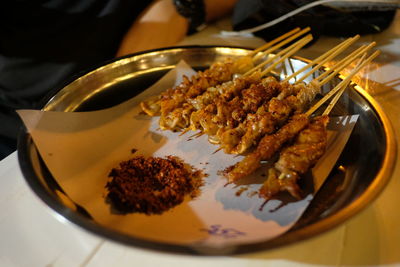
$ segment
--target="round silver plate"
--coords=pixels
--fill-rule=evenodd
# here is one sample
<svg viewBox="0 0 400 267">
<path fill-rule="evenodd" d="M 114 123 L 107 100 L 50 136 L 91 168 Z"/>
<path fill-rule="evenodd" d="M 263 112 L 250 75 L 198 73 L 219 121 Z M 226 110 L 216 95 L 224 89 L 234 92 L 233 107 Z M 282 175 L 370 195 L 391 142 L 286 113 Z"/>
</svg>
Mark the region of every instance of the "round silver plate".
<svg viewBox="0 0 400 267">
<path fill-rule="evenodd" d="M 169 244 L 132 237 L 104 227 L 96 223 L 85 210 L 65 200 L 64 191 L 47 169 L 26 129 L 22 130 L 19 138 L 18 151 L 19 163 L 26 180 L 35 193 L 50 207 L 70 221 L 100 236 L 131 245 L 172 252 L 216 254 L 241 253 L 273 248 L 306 239 L 328 230 L 342 223 L 372 202 L 386 185 L 392 172 L 396 153 L 393 131 L 387 118 L 375 101 L 361 87 L 356 87 L 344 95 L 333 115 L 359 114 L 360 116 L 347 144 L 333 170 L 301 218 L 290 231 L 274 239 L 255 243 L 243 244 L 234 247 L 199 251 L 189 246 Z M 102 109 L 118 104 L 136 95 L 151 85 L 177 64 L 180 60 L 184 60 L 195 69 L 203 69 L 215 62 L 228 57 L 235 58 L 245 55 L 250 51 L 242 48 L 222 47 L 199 47 L 180 47 L 144 52 L 111 61 L 72 80 L 63 87 L 57 90 L 47 102 L 43 109 L 47 111 L 84 111 Z M 303 62 L 308 60 L 293 57 L 292 62 Z"/>
</svg>

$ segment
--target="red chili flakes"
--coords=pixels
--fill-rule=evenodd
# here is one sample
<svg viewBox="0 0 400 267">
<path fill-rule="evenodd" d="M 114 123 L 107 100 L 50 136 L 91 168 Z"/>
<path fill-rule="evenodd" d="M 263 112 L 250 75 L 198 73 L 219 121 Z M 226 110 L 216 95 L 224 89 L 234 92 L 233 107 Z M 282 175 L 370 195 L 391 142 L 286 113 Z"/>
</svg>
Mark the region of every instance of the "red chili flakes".
<svg viewBox="0 0 400 267">
<path fill-rule="evenodd" d="M 204 174 L 200 171 L 184 163 L 178 157 L 168 156 L 165 158 L 153 157 L 145 158 L 142 156 L 138 156 L 126 161 L 121 162 L 118 168 L 113 168 L 109 175 L 110 179 L 106 185 L 108 191 L 107 196 L 108 200 L 115 209 L 122 213 L 139 212 L 149 214 L 159 214 L 179 204 L 183 201 L 185 196 L 195 197 L 199 188 L 203 183 Z"/>
</svg>

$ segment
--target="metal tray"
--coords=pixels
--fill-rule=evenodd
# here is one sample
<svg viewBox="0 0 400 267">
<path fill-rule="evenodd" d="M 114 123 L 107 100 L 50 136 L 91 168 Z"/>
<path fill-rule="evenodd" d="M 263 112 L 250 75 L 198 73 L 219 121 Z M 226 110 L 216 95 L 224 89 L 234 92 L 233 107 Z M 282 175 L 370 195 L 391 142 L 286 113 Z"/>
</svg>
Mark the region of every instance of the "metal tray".
<svg viewBox="0 0 400 267">
<path fill-rule="evenodd" d="M 26 180 L 34 192 L 49 206 L 71 222 L 100 236 L 127 244 L 146 248 L 173 252 L 211 254 L 222 254 L 243 253 L 273 248 L 306 239 L 331 229 L 353 216 L 373 201 L 383 189 L 390 178 L 395 160 L 395 144 L 393 131 L 386 116 L 374 100 L 360 86 L 355 86 L 355 90 L 347 92 L 333 112 L 337 115 L 348 114 L 360 114 L 359 119 L 345 148 L 326 182 L 316 195 L 304 214 L 290 231 L 272 240 L 240 245 L 233 247 L 200 251 L 189 246 L 162 243 L 140 239 L 119 233 L 96 224 L 80 207 L 66 200 L 63 190 L 47 169 L 26 129 L 22 130 L 19 137 L 18 152 L 19 163 Z M 250 51 L 243 48 L 194 46 L 192 47 L 176 47 L 139 53 L 105 63 L 81 76 L 75 78 L 51 95 L 42 110 L 48 111 L 89 111 L 113 106 L 140 93 L 183 59 L 195 69 L 204 69 L 214 62 L 229 57 L 233 58 L 245 55 Z M 292 62 L 303 62 L 308 60 L 293 57 Z"/>
</svg>

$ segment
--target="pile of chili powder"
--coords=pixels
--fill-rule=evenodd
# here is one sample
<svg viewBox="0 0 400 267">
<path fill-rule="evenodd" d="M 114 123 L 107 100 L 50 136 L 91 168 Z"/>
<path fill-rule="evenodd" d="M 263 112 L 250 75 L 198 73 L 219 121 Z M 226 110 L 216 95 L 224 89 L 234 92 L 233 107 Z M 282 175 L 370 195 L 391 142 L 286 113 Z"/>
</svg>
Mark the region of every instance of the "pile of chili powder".
<svg viewBox="0 0 400 267">
<path fill-rule="evenodd" d="M 122 213 L 139 212 L 149 214 L 159 214 L 179 204 L 184 200 L 185 196 L 195 197 L 198 192 L 199 187 L 203 184 L 202 179 L 204 176 L 202 172 L 184 163 L 178 157 L 168 156 L 166 158 L 137 156 L 127 161 L 121 162 L 118 168 L 113 168 L 109 175 L 110 179 L 106 185 L 107 191 L 107 199 L 116 210 Z"/>
</svg>

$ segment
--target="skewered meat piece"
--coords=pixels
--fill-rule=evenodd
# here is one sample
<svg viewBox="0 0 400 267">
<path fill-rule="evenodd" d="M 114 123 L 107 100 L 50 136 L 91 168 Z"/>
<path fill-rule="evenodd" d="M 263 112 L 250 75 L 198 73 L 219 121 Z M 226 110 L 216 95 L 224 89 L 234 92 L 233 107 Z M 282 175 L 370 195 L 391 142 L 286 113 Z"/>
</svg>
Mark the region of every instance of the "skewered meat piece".
<svg viewBox="0 0 400 267">
<path fill-rule="evenodd" d="M 239 107 L 241 103 L 239 97 L 234 97 L 230 102 L 225 102 L 218 100 L 214 103 L 209 105 L 204 111 L 200 113 L 201 116 L 199 120 L 199 123 L 203 133 L 205 133 L 211 136 L 215 135 L 220 127 L 224 125 L 224 122 L 233 123 L 232 121 L 228 122 L 227 119 L 233 111 Z"/>
<path fill-rule="evenodd" d="M 312 120 L 308 127 L 300 132 L 296 139 L 294 144 L 282 150 L 278 162 L 274 165 L 280 172 L 286 175 L 292 172 L 303 174 L 308 171 L 309 168 L 314 165 L 319 158 L 324 154 L 327 142 L 327 134 L 326 127 L 329 121 L 329 116 L 321 116 Z"/>
<path fill-rule="evenodd" d="M 253 113 L 246 113 L 242 108 L 241 112 L 237 110 L 236 112 L 240 114 L 245 114 L 246 118 L 242 121 L 235 118 L 236 113 L 232 113 L 233 118 L 240 122 L 240 123 L 237 127 L 233 128 L 228 125 L 219 129 L 216 136 L 210 136 L 215 142 L 213 143 L 219 143 L 222 149 L 224 149 L 225 153 L 232 153 L 239 154 L 238 150 L 243 147 L 249 147 L 258 141 L 255 135 L 264 135 L 267 133 L 271 133 L 275 131 L 275 118 L 277 114 L 282 114 L 285 110 L 283 102 L 278 99 L 296 93 L 297 93 L 298 86 L 292 86 L 286 83 L 283 84 L 276 81 L 276 79 L 272 77 L 268 77 L 267 80 L 270 91 L 270 96 L 279 93 L 277 96 L 270 99 L 266 99 L 253 115 Z M 285 112 L 289 115 L 288 111 Z M 272 108 L 273 112 L 270 112 Z M 281 103 L 280 105 L 276 103 Z"/>
<path fill-rule="evenodd" d="M 257 147 L 256 150 L 249 154 L 241 161 L 229 168 L 224 171 L 224 175 L 228 178 L 228 182 L 233 182 L 238 180 L 248 175 L 253 172 L 260 167 L 262 160 L 267 160 L 271 159 L 274 155 L 285 143 L 290 141 L 303 129 L 308 125 L 309 121 L 306 115 L 302 114 L 298 114 L 293 116 L 288 123 L 283 126 L 275 133 L 271 135 L 267 135 L 262 138 Z"/>
<path fill-rule="evenodd" d="M 294 109 L 296 114 L 302 113 L 309 108 L 310 105 L 315 98 L 315 96 L 321 92 L 321 88 L 320 84 L 316 81 L 315 80 L 307 84 L 297 84 L 303 87 L 302 88 L 296 96 L 297 100 L 294 104 Z"/>
<path fill-rule="evenodd" d="M 225 112 L 219 111 L 220 107 L 224 106 L 223 101 L 214 103 L 218 106 L 218 110 L 217 114 L 210 114 L 205 115 L 211 117 L 210 121 L 218 126 L 218 131 L 216 132 L 209 133 L 209 139 L 214 141 L 214 143 L 218 143 L 225 144 L 219 140 L 226 131 L 228 132 L 225 136 L 237 133 L 228 133 L 232 131 L 237 132 L 244 128 L 243 122 L 251 119 L 256 120 L 254 113 L 260 113 L 259 107 L 268 102 L 273 97 L 281 92 L 281 87 L 274 77 L 268 77 L 259 82 L 261 83 L 251 85 L 248 89 L 243 90 L 240 95 L 234 98 L 234 104 L 230 102 L 226 104 L 228 108 Z M 206 129 L 211 126 L 205 125 Z M 234 129 L 239 126 L 240 128 Z"/>
<path fill-rule="evenodd" d="M 257 144 L 261 137 L 267 134 L 271 134 L 275 132 L 278 125 L 287 120 L 292 110 L 289 104 L 285 101 L 275 101 L 278 99 L 273 99 L 269 104 L 268 111 L 261 112 L 253 119 L 246 121 L 246 131 L 240 139 L 239 143 L 229 152 L 235 154 L 241 154 L 247 151 L 251 147 L 256 144 Z M 276 109 L 280 108 L 280 112 L 272 113 L 274 112 L 269 112 L 271 105 L 276 105 Z"/>
<path fill-rule="evenodd" d="M 249 148 L 258 143 L 259 139 L 266 134 L 272 134 L 278 128 L 287 121 L 288 117 L 293 113 L 300 113 L 304 111 L 315 97 L 320 91 L 320 88 L 317 83 L 311 83 L 309 84 L 295 84 L 297 85 L 281 84 L 284 88 L 278 96 L 273 98 L 258 109 L 255 115 L 249 114 L 244 122 L 234 129 L 224 129 L 226 132 L 217 132 L 220 134 L 221 146 L 226 153 L 241 154 L 247 151 Z M 284 96 L 287 96 L 282 100 L 278 99 Z M 293 93 L 297 95 L 289 95 Z"/>
<path fill-rule="evenodd" d="M 326 127 L 329 121 L 329 116 L 320 116 L 311 120 L 311 123 L 303 130 L 297 136 L 293 145 L 288 146 L 281 151 L 278 161 L 275 163 L 274 168 L 269 169 L 268 177 L 259 191 L 260 196 L 261 196 L 268 200 L 280 192 L 287 191 L 295 198 L 300 199 L 301 197 L 300 189 L 297 182 L 301 175 L 305 174 L 310 168 L 314 166 L 319 159 L 325 152 L 327 143 L 327 134 Z"/>
<path fill-rule="evenodd" d="M 160 95 L 157 100 L 143 101 L 141 105 L 144 112 L 151 116 L 155 116 L 160 114 L 163 115 L 167 114 L 176 108 L 181 106 L 188 98 L 193 98 L 202 93 L 208 88 L 232 80 L 234 74 L 238 74 L 243 73 L 253 67 L 252 59 L 247 57 L 243 57 L 234 61 L 232 59 L 228 59 L 223 62 L 218 62 L 211 65 L 210 68 L 204 71 L 199 71 L 189 79 L 187 76 L 183 76 L 183 80 L 181 84 L 173 88 L 170 88 Z"/>
<path fill-rule="evenodd" d="M 259 83 L 253 84 L 248 88 L 244 90 L 230 102 L 226 103 L 222 101 L 214 103 L 217 105 L 217 114 L 209 115 L 212 117 L 211 122 L 218 125 L 218 128 L 226 128 L 231 129 L 235 127 L 240 123 L 248 119 L 257 112 L 260 106 L 267 102 L 281 91 L 281 87 L 274 77 L 269 77 L 264 79 Z M 211 136 L 216 135 L 215 131 Z"/>
<path fill-rule="evenodd" d="M 267 200 L 271 199 L 275 195 L 282 191 L 288 191 L 291 195 L 297 199 L 301 199 L 300 189 L 297 183 L 297 176 L 292 175 L 292 176 L 282 179 L 280 178 L 279 173 L 275 168 L 270 168 L 268 171 L 268 177 L 259 191 L 259 195 Z"/>
<path fill-rule="evenodd" d="M 221 143 L 221 145 L 226 153 L 241 154 L 247 151 L 252 146 L 257 144 L 261 137 L 265 135 L 274 133 L 279 126 L 285 122 L 286 122 L 293 109 L 291 104 L 297 98 L 292 95 L 283 100 L 276 98 L 271 99 L 269 102 L 259 108 L 255 114 L 249 114 L 244 122 L 236 128 L 242 128 L 240 134 L 237 138 L 237 142 Z"/>
<path fill-rule="evenodd" d="M 202 112 L 197 110 L 203 110 L 209 105 L 222 97 L 226 97 L 227 94 L 234 94 L 240 91 L 254 83 L 258 82 L 261 78 L 260 72 L 256 72 L 251 75 L 237 78 L 232 81 L 225 82 L 219 85 L 210 87 L 203 93 L 193 98 L 186 98 L 183 104 L 167 114 L 161 115 L 159 123 L 161 129 L 166 130 L 181 130 L 189 127 L 192 129 L 196 126 L 198 127 L 198 123 L 196 113 L 193 116 L 193 123 L 191 120 L 192 113 L 196 112 L 201 113 Z"/>
<path fill-rule="evenodd" d="M 160 105 L 161 119 L 177 108 L 181 107 L 188 99 L 195 97 L 201 94 L 208 88 L 231 80 L 234 73 L 233 66 L 233 62 L 226 62 L 224 63 L 216 63 L 211 66 L 211 68 L 203 72 L 199 71 L 196 75 L 192 76 L 191 79 L 185 76 L 183 78 L 183 82 L 175 88 L 171 88 L 161 94 Z"/>
<path fill-rule="evenodd" d="M 227 83 L 223 84 L 215 89 L 211 88 L 209 89 L 216 92 L 212 96 L 214 97 L 205 97 L 210 100 L 206 101 L 202 99 L 200 101 L 196 100 L 196 103 L 202 103 L 199 109 L 191 114 L 190 125 L 190 130 L 197 130 L 202 128 L 200 120 L 205 117 L 215 113 L 217 109 L 217 102 L 222 104 L 233 99 L 236 96 L 244 89 L 249 87 L 251 84 L 258 83 L 261 79 L 261 73 L 257 71 L 248 76 L 244 76 L 238 77 L 232 81 Z M 200 95 L 199 98 L 203 98 Z"/>
<path fill-rule="evenodd" d="M 233 129 L 228 127 L 222 128 L 218 131 L 216 136 L 219 136 L 216 139 L 225 153 L 234 154 L 239 154 L 239 149 L 242 149 L 244 147 L 249 147 L 253 145 L 258 141 L 255 135 L 266 134 L 267 132 L 271 133 L 275 131 L 275 121 L 272 115 L 266 109 L 266 105 L 264 105 L 259 108 L 255 114 L 248 114 L 245 121 Z"/>
</svg>

